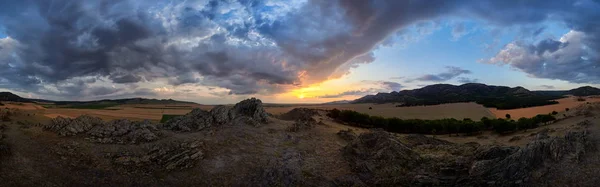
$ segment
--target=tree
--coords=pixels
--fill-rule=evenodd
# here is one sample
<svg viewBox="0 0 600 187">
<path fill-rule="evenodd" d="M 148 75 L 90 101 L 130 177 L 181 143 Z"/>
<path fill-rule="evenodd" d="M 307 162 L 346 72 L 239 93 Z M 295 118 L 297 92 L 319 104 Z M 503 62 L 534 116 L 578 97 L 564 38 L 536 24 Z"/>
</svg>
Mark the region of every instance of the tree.
<svg viewBox="0 0 600 187">
<path fill-rule="evenodd" d="M 551 115 L 552 114 L 553 115 L 557 115 L 559 113 L 556 111 L 552 111 Z"/>
<path fill-rule="evenodd" d="M 370 110 L 373 108 L 371 107 L 367 108 Z"/>
<path fill-rule="evenodd" d="M 490 129 L 488 128 L 492 127 L 492 120 L 490 120 L 490 119 L 486 117 L 482 117 L 480 121 L 483 123 L 483 127 L 486 129 Z"/>
<path fill-rule="evenodd" d="M 508 120 L 509 118 L 510 120 L 511 116 L 510 114 L 506 114 L 505 116 Z"/>
<path fill-rule="evenodd" d="M 567 111 L 571 110 L 569 108 L 565 108 L 565 111 L 569 112 Z"/>
</svg>

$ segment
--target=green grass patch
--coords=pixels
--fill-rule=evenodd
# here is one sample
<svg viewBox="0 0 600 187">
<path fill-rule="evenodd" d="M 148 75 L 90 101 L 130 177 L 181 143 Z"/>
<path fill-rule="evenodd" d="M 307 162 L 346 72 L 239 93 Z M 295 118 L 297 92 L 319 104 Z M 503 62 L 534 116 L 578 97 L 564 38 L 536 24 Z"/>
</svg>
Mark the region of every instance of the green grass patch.
<svg viewBox="0 0 600 187">
<path fill-rule="evenodd" d="M 160 123 L 164 123 L 170 120 L 171 119 L 175 118 L 176 117 L 183 116 L 181 115 L 163 115 L 160 121 Z"/>
</svg>

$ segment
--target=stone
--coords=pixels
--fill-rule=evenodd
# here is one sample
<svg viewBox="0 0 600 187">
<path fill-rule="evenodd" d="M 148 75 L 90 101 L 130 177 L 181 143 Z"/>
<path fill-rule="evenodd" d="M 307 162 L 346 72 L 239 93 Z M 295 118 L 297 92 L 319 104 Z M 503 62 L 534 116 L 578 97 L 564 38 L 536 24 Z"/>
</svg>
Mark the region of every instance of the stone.
<svg viewBox="0 0 600 187">
<path fill-rule="evenodd" d="M 356 139 L 356 135 L 357 137 L 356 133 L 354 133 L 352 129 L 349 129 L 345 130 L 341 130 L 336 134 L 342 139 L 348 141 L 354 141 L 352 140 Z"/>
</svg>

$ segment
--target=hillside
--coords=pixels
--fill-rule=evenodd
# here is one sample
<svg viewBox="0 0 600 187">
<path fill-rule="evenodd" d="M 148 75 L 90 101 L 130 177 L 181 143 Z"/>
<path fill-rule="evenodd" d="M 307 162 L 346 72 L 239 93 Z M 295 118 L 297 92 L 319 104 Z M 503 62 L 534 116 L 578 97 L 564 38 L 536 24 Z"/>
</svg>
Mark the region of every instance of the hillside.
<svg viewBox="0 0 600 187">
<path fill-rule="evenodd" d="M 469 102 L 476 102 L 487 107 L 492 107 L 502 109 L 510 109 L 544 105 L 553 104 L 557 104 L 554 100 L 562 97 L 562 95 L 552 95 L 540 94 L 528 90 L 522 87 L 493 86 L 489 85 L 474 83 L 459 85 L 459 86 L 447 84 L 437 84 L 428 86 L 418 89 L 387 93 L 379 93 L 375 95 L 368 95 L 354 101 L 354 103 L 400 103 L 400 106 L 433 105 L 446 103 Z"/>
<path fill-rule="evenodd" d="M 19 102 L 30 102 L 30 100 L 28 99 L 23 98 L 10 92 L 0 92 L 0 101 L 4 101 Z"/>
<path fill-rule="evenodd" d="M 600 89 L 593 87 L 589 86 L 585 86 L 583 87 L 582 87 L 574 89 L 568 91 L 568 95 L 569 94 L 576 96 L 585 96 L 596 95 L 600 95 Z"/>
<path fill-rule="evenodd" d="M 98 104 L 103 103 L 126 104 L 196 104 L 193 102 L 181 101 L 170 99 L 157 99 L 137 98 L 128 98 L 124 99 L 116 99 L 112 100 L 110 99 L 91 101 L 59 101 L 43 100 L 39 100 L 31 99 L 34 101 L 52 103 L 56 105 L 77 105 Z"/>
</svg>

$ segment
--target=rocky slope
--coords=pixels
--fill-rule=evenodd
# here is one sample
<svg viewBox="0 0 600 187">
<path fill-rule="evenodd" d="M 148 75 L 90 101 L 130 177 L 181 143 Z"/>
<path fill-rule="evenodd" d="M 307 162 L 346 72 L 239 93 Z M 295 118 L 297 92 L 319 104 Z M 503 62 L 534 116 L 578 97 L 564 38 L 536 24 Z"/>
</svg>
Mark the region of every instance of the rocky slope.
<svg viewBox="0 0 600 187">
<path fill-rule="evenodd" d="M 523 148 L 499 146 L 481 146 L 474 144 L 467 145 L 455 144 L 418 135 L 409 136 L 403 140 L 383 131 L 374 132 L 361 135 L 342 150 L 344 155 L 355 172 L 354 176 L 360 183 L 370 186 L 521 186 L 540 179 L 533 175 L 535 171 L 537 176 L 543 175 L 544 169 L 561 162 L 580 162 L 586 152 L 593 150 L 595 145 L 588 141 L 587 130 L 569 132 L 563 137 L 549 137 L 545 134 L 541 134 L 533 141 Z"/>
</svg>

